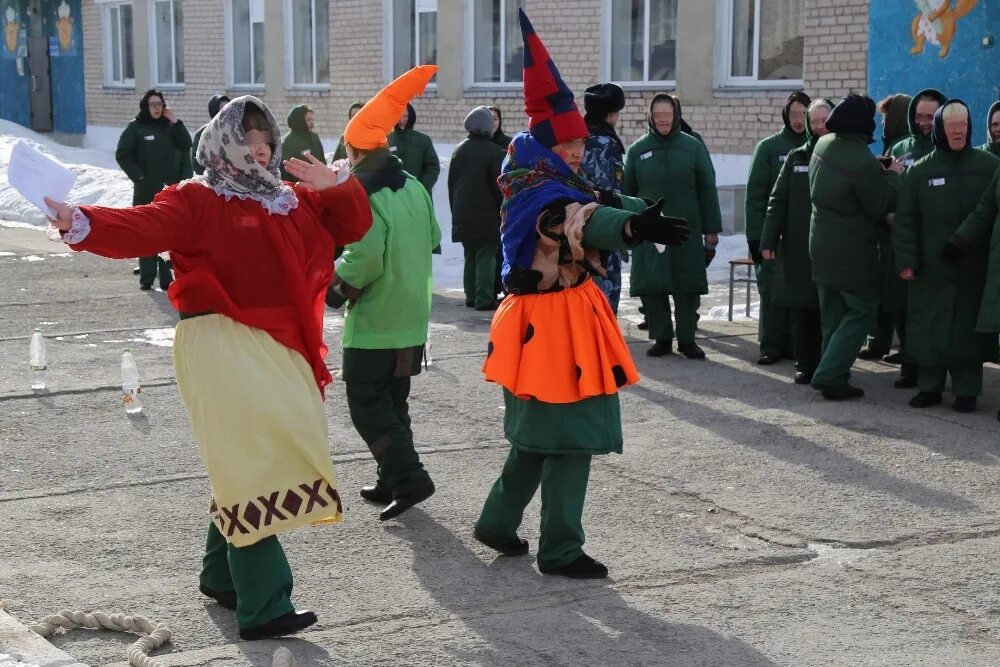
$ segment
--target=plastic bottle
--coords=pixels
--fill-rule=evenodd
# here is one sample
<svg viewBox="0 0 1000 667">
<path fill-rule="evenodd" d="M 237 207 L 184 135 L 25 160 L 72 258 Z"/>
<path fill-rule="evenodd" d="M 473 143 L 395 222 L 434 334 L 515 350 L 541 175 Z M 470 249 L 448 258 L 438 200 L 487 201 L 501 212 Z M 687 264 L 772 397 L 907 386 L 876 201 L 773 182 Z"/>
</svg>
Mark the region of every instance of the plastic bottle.
<svg viewBox="0 0 1000 667">
<path fill-rule="evenodd" d="M 139 395 L 141 391 L 139 381 L 138 370 L 130 349 L 125 349 L 122 358 L 121 365 L 121 369 L 123 396 L 123 405 L 127 414 L 136 414 L 142 411 L 142 407 Z"/>
<path fill-rule="evenodd" d="M 432 366 L 433 362 L 431 351 L 431 339 L 430 332 L 428 329 L 427 339 L 424 348 L 423 360 L 424 368 L 428 369 Z"/>
<path fill-rule="evenodd" d="M 47 368 L 46 355 L 46 347 L 44 339 L 39 328 L 35 328 L 31 338 L 29 350 L 29 362 L 32 372 L 32 377 L 31 388 L 34 390 L 41 390 L 46 388 L 46 372 Z"/>
</svg>

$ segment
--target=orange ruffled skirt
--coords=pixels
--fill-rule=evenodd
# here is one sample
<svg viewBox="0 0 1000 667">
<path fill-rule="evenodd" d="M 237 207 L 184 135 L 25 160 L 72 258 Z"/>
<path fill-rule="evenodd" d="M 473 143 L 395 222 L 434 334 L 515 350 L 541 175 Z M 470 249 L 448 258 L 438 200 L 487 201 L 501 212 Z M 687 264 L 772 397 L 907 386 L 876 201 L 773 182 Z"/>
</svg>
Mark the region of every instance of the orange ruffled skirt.
<svg viewBox="0 0 1000 667">
<path fill-rule="evenodd" d="M 591 397 L 616 394 L 621 387 L 639 382 L 639 374 L 607 299 L 593 281 L 589 279 L 580 286 L 552 293 L 506 296 L 494 315 L 489 336 L 488 355 L 483 367 L 485 380 L 499 384 L 522 400 L 532 399 L 555 404 L 573 403 Z"/>
</svg>

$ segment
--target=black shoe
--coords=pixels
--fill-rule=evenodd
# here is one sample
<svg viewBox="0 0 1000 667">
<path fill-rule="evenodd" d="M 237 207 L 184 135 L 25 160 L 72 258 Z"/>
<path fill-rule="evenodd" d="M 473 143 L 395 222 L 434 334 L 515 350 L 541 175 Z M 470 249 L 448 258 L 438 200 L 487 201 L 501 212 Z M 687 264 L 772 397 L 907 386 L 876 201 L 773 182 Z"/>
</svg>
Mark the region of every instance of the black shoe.
<svg viewBox="0 0 1000 667">
<path fill-rule="evenodd" d="M 919 391 L 909 402 L 909 406 L 915 408 L 926 408 L 941 404 L 943 399 L 941 393 Z"/>
<path fill-rule="evenodd" d="M 139 275 L 141 271 L 140 272 L 140 267 L 134 267 L 132 270 L 132 274 L 135 275 Z"/>
<path fill-rule="evenodd" d="M 475 539 L 486 546 L 499 552 L 501 556 L 510 557 L 515 557 L 527 554 L 529 550 L 529 546 L 527 541 L 516 536 L 512 538 L 501 540 L 494 539 L 483 534 L 477 528 L 472 532 Z"/>
<path fill-rule="evenodd" d="M 465 303 L 465 307 L 470 308 L 474 308 L 474 301 L 470 301 L 468 299 Z"/>
<path fill-rule="evenodd" d="M 203 585 L 199 585 L 199 591 L 204 595 L 215 600 L 221 607 L 231 610 L 236 610 L 237 606 L 237 595 L 235 591 L 215 591 L 208 588 Z"/>
<path fill-rule="evenodd" d="M 380 512 L 379 519 L 385 521 L 396 517 L 402 514 L 409 509 L 430 497 L 436 491 L 432 482 L 427 488 L 418 492 L 410 494 L 395 496 L 385 509 Z"/>
<path fill-rule="evenodd" d="M 952 407 L 953 411 L 959 413 L 971 413 L 975 411 L 977 403 L 977 398 L 973 396 L 957 396 Z"/>
<path fill-rule="evenodd" d="M 644 331 L 648 330 L 649 327 L 648 320 L 644 320 L 637 325 L 637 329 Z"/>
<path fill-rule="evenodd" d="M 647 356 L 656 357 L 660 357 L 672 354 L 672 340 L 666 341 L 656 341 L 646 352 Z"/>
<path fill-rule="evenodd" d="M 607 567 L 585 554 L 583 554 L 570 564 L 560 567 L 555 567 L 539 565 L 539 571 L 545 574 L 562 576 L 580 579 L 594 579 L 607 577 L 608 573 Z"/>
<path fill-rule="evenodd" d="M 865 360 L 877 360 L 881 359 L 885 356 L 885 352 L 869 347 L 863 347 L 858 355 L 858 359 Z"/>
<path fill-rule="evenodd" d="M 913 388 L 917 386 L 917 380 L 915 376 L 903 375 L 894 382 L 894 387 L 900 389 Z"/>
<path fill-rule="evenodd" d="M 794 380 L 795 384 L 802 385 L 807 385 L 811 384 L 813 373 L 809 372 L 800 371 L 795 373 Z"/>
<path fill-rule="evenodd" d="M 898 365 L 903 363 L 903 354 L 900 352 L 893 353 L 887 354 L 882 357 L 882 361 L 891 364 Z"/>
<path fill-rule="evenodd" d="M 684 344 L 678 344 L 678 352 L 686 358 L 696 360 L 702 360 L 706 358 L 706 354 L 696 343 Z"/>
<path fill-rule="evenodd" d="M 359 495 L 365 500 L 372 503 L 384 505 L 389 505 L 392 501 L 392 493 L 377 484 L 375 485 L 363 486 L 360 490 Z"/>
<path fill-rule="evenodd" d="M 821 391 L 824 398 L 830 400 L 841 400 L 859 398 L 864 396 L 864 390 L 860 388 L 852 386 L 848 384 L 833 386 L 817 385 L 813 383 L 813 387 Z"/>
<path fill-rule="evenodd" d="M 762 354 L 757 361 L 757 365 L 767 366 L 775 364 L 780 361 L 780 357 L 776 355 L 768 354 Z"/>
<path fill-rule="evenodd" d="M 145 291 L 149 291 L 153 289 L 152 285 L 150 284 L 141 284 L 140 286 L 140 290 Z"/>
<path fill-rule="evenodd" d="M 499 304 L 495 301 L 488 304 L 480 306 L 476 306 L 473 308 L 477 311 L 493 311 L 497 310 Z"/>
<path fill-rule="evenodd" d="M 318 619 L 315 613 L 310 611 L 297 612 L 293 611 L 261 625 L 245 629 L 241 628 L 239 632 L 241 639 L 250 641 L 277 637 L 294 634 L 316 623 Z"/>
</svg>

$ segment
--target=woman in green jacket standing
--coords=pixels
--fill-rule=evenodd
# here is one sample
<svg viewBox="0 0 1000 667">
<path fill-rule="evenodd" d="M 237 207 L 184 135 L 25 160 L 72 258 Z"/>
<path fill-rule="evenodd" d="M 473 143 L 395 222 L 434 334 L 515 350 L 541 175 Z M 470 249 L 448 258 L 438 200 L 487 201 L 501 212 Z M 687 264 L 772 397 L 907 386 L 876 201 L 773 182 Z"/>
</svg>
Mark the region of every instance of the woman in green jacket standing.
<svg viewBox="0 0 1000 667">
<path fill-rule="evenodd" d="M 192 176 L 187 158 L 192 144 L 191 137 L 181 120 L 167 107 L 162 93 L 156 90 L 147 90 L 140 102 L 140 112 L 126 127 L 119 139 L 116 151 L 116 160 L 128 177 L 134 183 L 133 206 L 150 203 L 159 191 Z M 171 271 L 165 260 L 157 256 L 139 258 L 139 270 L 140 290 L 151 290 L 158 273 L 161 290 L 168 289 L 172 281 Z"/>
<path fill-rule="evenodd" d="M 294 106 L 287 115 L 286 121 L 289 131 L 282 139 L 282 153 L 288 160 L 294 157 L 308 161 L 310 153 L 325 165 L 326 163 L 322 143 L 319 137 L 313 130 L 315 120 L 313 110 L 305 104 Z M 281 175 L 283 181 L 298 182 L 297 178 L 290 174 L 282 166 Z"/>
<path fill-rule="evenodd" d="M 649 326 L 649 338 L 656 342 L 646 351 L 650 357 L 671 354 L 675 329 L 671 317 L 670 300 L 672 296 L 679 353 L 691 359 L 704 359 L 705 353 L 695 342 L 701 294 L 708 294 L 705 246 L 716 246 L 721 227 L 721 215 L 712 164 L 705 145 L 681 130 L 677 100 L 667 94 L 658 94 L 652 99 L 648 120 L 648 134 L 631 145 L 626 153 L 622 194 L 651 200 L 664 199 L 663 215 L 687 219 L 691 235 L 685 243 L 662 251 L 651 243 L 640 244 L 633 253 L 630 294 L 640 297 Z"/>
</svg>

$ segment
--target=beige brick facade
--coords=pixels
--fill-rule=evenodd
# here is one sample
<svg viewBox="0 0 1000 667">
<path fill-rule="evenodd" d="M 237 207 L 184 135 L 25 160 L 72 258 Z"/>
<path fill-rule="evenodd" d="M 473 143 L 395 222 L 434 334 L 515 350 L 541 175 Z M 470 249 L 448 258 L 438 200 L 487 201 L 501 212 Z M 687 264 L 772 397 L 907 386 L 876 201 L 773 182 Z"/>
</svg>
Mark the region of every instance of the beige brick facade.
<svg viewBox="0 0 1000 667">
<path fill-rule="evenodd" d="M 284 71 L 273 72 L 274 56 L 269 56 L 267 92 L 258 92 L 281 121 L 291 106 L 305 102 L 315 107 L 320 136 L 336 137 L 342 130 L 350 103 L 367 98 L 384 85 L 383 4 L 380 0 L 330 0 L 331 88 L 327 91 L 288 91 L 282 84 Z M 867 76 L 868 0 L 840 0 L 836 3 L 802 0 L 806 7 L 804 87 L 809 94 L 840 97 L 850 91 L 865 91 Z M 684 103 L 685 119 L 702 134 L 713 153 L 749 154 L 757 141 L 780 127 L 779 111 L 788 90 L 721 91 L 711 81 L 695 80 L 679 71 L 677 93 Z M 224 0 L 184 0 L 186 83 L 183 90 L 164 90 L 169 103 L 192 131 L 207 120 L 207 101 L 212 93 L 226 89 Z M 601 78 L 602 0 L 528 0 L 527 7 L 536 29 L 550 49 L 568 84 L 582 97 L 583 89 Z M 136 57 L 138 90 L 105 88 L 100 6 L 93 0 L 83 0 L 87 112 L 89 125 L 122 126 L 134 115 L 147 77 L 140 72 L 140 65 L 148 70 L 148 58 Z M 460 96 L 446 96 L 433 90 L 417 101 L 418 127 L 440 141 L 456 142 L 463 137 L 462 120 L 469 109 L 480 104 L 497 104 L 504 112 L 506 130 L 512 134 L 523 122 L 523 104 L 519 90 L 470 91 L 459 87 Z M 628 143 L 645 131 L 644 114 L 654 91 L 630 90 L 620 132 Z M 462 0 L 439 0 L 439 62 L 447 58 L 454 68 L 465 56 L 443 50 L 441 11 L 463 6 Z M 688 39 L 698 39 L 710 49 L 715 34 L 686 36 L 681 14 L 679 32 Z M 700 3 L 698 11 L 714 12 L 712 0 L 679 0 Z M 284 43 L 268 30 L 268 46 Z M 234 97 L 244 91 L 232 88 L 226 92 Z M 136 30 L 145 30 L 145 22 L 136 21 Z M 137 36 L 137 48 L 148 48 Z M 268 3 L 280 3 L 284 0 L 264 0 Z M 145 11 L 137 6 L 137 17 Z M 137 5 L 151 0 L 134 0 Z"/>
</svg>

